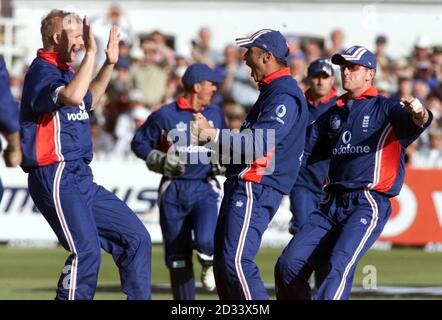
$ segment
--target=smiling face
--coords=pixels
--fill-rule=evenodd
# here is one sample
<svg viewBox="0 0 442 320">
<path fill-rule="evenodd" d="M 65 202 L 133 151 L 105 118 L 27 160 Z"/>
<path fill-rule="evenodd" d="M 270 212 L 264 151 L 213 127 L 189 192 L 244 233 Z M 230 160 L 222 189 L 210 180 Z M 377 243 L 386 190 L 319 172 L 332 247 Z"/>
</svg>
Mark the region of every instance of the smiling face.
<svg viewBox="0 0 442 320">
<path fill-rule="evenodd" d="M 202 83 L 197 84 L 198 88 L 196 91 L 197 92 L 197 96 L 201 106 L 205 107 L 209 105 L 211 102 L 213 96 L 217 89 L 216 85 L 210 81 L 204 80 L 206 81 L 200 82 Z"/>
<path fill-rule="evenodd" d="M 76 55 L 80 50 L 84 48 L 83 34 L 83 30 L 81 24 L 77 23 L 71 25 L 67 28 L 63 28 L 60 33 L 59 38 L 60 39 L 58 45 L 56 49 L 60 54 L 64 61 L 69 63 L 75 61 Z"/>
<path fill-rule="evenodd" d="M 74 13 L 54 9 L 42 20 L 40 29 L 44 48 L 46 52 L 58 52 L 62 60 L 69 63 L 74 61 L 76 53 L 84 47 L 84 44 L 82 34 L 82 19 Z"/>
<path fill-rule="evenodd" d="M 82 28 L 79 27 L 72 30 L 63 30 L 61 34 L 61 43 L 60 41 L 59 51 L 64 61 L 69 63 L 74 61 L 77 53 L 82 49 L 84 44 L 83 39 L 83 35 Z"/>
</svg>

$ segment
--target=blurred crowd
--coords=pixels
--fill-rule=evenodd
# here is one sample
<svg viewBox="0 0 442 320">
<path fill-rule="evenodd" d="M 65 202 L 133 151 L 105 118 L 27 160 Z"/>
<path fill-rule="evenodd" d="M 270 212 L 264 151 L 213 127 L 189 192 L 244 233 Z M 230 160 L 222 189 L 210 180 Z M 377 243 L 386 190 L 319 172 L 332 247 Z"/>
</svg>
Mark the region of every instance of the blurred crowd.
<svg viewBox="0 0 442 320">
<path fill-rule="evenodd" d="M 144 122 L 151 112 L 172 101 L 182 93 L 181 77 L 190 63 L 206 63 L 225 77 L 213 101 L 223 108 L 228 126 L 232 129 L 239 129 L 249 109 L 258 98 L 258 89 L 250 75 L 250 69 L 242 62 L 243 50 L 234 44 L 228 45 L 221 51 L 215 49 L 216 39 L 212 38 L 212 31 L 207 27 L 202 26 L 192 41 L 190 52 L 182 53 L 174 50 L 174 37 L 157 30 L 152 30 L 141 34 L 134 32 L 128 19 L 118 5 L 112 5 L 106 13 L 101 16 L 90 18 L 101 56 L 97 59 L 97 70 L 105 60 L 104 51 L 107 43 L 108 31 L 112 24 L 118 24 L 120 32 L 120 56 L 105 97 L 91 117 L 95 154 L 99 156 L 131 156 L 130 143 L 136 128 Z M 414 40 L 414 50 L 397 59 L 392 59 L 388 53 L 388 38 L 384 35 L 379 35 L 370 49 L 376 54 L 378 65 L 375 84 L 381 94 L 390 97 L 416 97 L 434 113 L 434 120 L 431 127 L 409 150 L 407 162 L 409 166 L 417 168 L 442 168 L 442 48 L 423 35 Z M 290 53 L 286 61 L 292 74 L 303 90 L 307 90 L 305 78 L 309 63 L 321 57 L 329 57 L 356 43 L 346 43 L 344 30 L 336 29 L 331 31 L 329 39 L 300 37 L 296 34 L 285 34 L 288 41 Z M 28 66 L 18 63 L 10 71 L 10 82 L 15 99 L 20 100 L 23 77 Z M 341 92 L 339 69 L 336 69 L 336 88 Z"/>
</svg>

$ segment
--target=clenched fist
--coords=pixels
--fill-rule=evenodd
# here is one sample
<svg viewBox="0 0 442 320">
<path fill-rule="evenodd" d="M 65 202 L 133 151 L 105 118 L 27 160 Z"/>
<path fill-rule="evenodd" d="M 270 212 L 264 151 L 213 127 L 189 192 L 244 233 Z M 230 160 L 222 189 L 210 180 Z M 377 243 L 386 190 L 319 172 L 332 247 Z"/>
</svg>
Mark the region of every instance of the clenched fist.
<svg viewBox="0 0 442 320">
<path fill-rule="evenodd" d="M 428 121 L 429 115 L 427 110 L 417 98 L 411 97 L 412 98 L 405 99 L 401 99 L 402 104 L 403 104 L 406 109 L 412 116 L 415 123 L 415 124 L 420 126 L 424 124 Z"/>
<path fill-rule="evenodd" d="M 214 140 L 217 134 L 217 130 L 211 126 L 206 118 L 200 113 L 193 114 L 193 120 L 191 124 L 191 139 L 193 144 L 203 145 L 209 142 Z"/>
</svg>

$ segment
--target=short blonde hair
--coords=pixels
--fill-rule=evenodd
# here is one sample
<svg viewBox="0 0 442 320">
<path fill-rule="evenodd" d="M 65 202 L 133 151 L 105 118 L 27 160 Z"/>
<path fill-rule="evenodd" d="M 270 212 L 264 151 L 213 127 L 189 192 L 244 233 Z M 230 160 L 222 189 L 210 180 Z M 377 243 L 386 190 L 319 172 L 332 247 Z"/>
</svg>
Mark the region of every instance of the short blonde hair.
<svg viewBox="0 0 442 320">
<path fill-rule="evenodd" d="M 80 24 L 82 20 L 78 15 L 72 12 L 65 11 L 63 10 L 53 9 L 42 19 L 41 23 L 41 27 L 40 29 L 42 38 L 43 46 L 45 47 L 50 44 L 53 35 L 58 31 L 59 24 L 60 19 L 62 24 L 63 29 L 67 29 L 75 24 Z"/>
</svg>

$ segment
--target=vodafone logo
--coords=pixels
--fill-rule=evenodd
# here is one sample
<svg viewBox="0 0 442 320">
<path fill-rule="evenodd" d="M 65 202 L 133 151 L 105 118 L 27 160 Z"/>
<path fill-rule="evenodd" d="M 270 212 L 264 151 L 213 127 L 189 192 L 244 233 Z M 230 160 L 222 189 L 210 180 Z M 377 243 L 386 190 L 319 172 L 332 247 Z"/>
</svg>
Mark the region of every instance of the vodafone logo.
<svg viewBox="0 0 442 320">
<path fill-rule="evenodd" d="M 345 131 L 342 136 L 342 140 L 344 144 L 345 144 L 349 143 L 352 137 L 351 132 L 349 131 Z"/>
<path fill-rule="evenodd" d="M 76 113 L 67 113 L 67 117 L 68 121 L 75 121 L 88 120 L 89 118 L 89 114 L 86 112 L 85 107 L 84 101 L 82 101 L 82 103 L 77 107 L 79 107 L 79 111 Z"/>
</svg>

